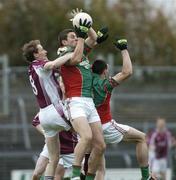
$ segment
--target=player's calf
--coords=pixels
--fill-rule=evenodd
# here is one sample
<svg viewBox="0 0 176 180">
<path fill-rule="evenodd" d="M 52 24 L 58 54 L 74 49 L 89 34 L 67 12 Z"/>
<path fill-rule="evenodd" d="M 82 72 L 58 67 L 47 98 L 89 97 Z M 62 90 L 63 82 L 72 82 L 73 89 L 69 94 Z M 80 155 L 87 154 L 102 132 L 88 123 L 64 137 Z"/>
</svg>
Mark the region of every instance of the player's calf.
<svg viewBox="0 0 176 180">
<path fill-rule="evenodd" d="M 103 156 L 104 152 L 106 148 L 106 145 L 104 141 L 103 134 L 101 127 L 101 123 L 100 125 L 98 121 L 97 123 L 95 123 L 91 124 L 91 127 L 93 136 L 92 149 L 89 160 L 88 167 L 88 173 L 93 174 L 95 174 L 97 170 Z"/>
</svg>

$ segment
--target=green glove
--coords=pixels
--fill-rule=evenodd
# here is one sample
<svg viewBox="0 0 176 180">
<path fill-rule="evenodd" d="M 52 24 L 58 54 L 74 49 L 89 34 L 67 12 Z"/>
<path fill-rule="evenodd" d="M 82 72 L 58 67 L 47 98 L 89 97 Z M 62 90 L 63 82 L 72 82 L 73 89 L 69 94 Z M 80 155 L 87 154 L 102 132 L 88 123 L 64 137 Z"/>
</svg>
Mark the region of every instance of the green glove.
<svg viewBox="0 0 176 180">
<path fill-rule="evenodd" d="M 123 50 L 127 49 L 127 39 L 120 39 L 116 38 L 115 42 L 113 43 L 115 46 L 117 48 L 121 50 Z"/>
<path fill-rule="evenodd" d="M 97 43 L 99 44 L 103 42 L 107 39 L 109 35 L 108 34 L 108 27 L 104 27 L 100 29 L 97 33 Z"/>
<path fill-rule="evenodd" d="M 91 23 L 89 20 L 88 23 L 86 18 L 83 23 L 81 19 L 80 19 L 79 23 L 79 27 L 74 26 L 76 27 L 74 27 L 76 33 L 78 37 L 85 39 L 87 37 L 87 33 L 90 27 L 91 27 Z"/>
</svg>

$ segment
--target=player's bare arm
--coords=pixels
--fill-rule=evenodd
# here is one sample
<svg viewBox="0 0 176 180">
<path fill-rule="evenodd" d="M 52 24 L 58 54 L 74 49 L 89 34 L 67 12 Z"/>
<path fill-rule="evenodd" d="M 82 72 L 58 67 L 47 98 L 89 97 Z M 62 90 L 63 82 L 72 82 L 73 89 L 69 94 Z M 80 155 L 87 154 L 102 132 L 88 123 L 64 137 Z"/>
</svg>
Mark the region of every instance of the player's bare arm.
<svg viewBox="0 0 176 180">
<path fill-rule="evenodd" d="M 97 34 L 93 28 L 91 26 L 88 32 L 88 37 L 85 41 L 85 43 L 91 48 L 93 47 L 98 43 L 96 42 L 97 38 Z M 83 10 L 78 8 L 74 9 L 73 9 L 70 14 L 71 18 L 70 21 L 73 21 L 73 18 L 78 14 L 82 12 L 83 12 Z"/>
<path fill-rule="evenodd" d="M 108 33 L 108 29 L 105 25 L 105 27 L 103 27 L 99 30 L 96 32 L 94 32 L 96 31 L 92 28 L 91 27 L 88 33 L 88 37 L 85 42 L 90 48 L 92 48 L 98 44 L 100 44 L 105 41 L 108 37 L 109 36 Z"/>
<path fill-rule="evenodd" d="M 113 75 L 113 79 L 117 82 L 120 83 L 130 77 L 132 73 L 132 65 L 131 61 L 127 48 L 127 40 L 125 39 L 119 39 L 121 40 L 116 40 L 116 42 L 114 43 L 116 47 L 117 48 L 121 50 L 122 57 L 123 63 L 121 72 L 120 72 L 114 76 Z"/>
<path fill-rule="evenodd" d="M 89 46 L 91 48 L 92 48 L 97 44 L 99 44 L 106 40 L 108 37 L 108 28 L 106 27 L 101 28 L 101 29 L 96 32 L 92 27 L 90 27 L 88 33 L 88 37 L 85 41 L 85 44 Z M 86 19 L 86 20 L 91 22 L 91 26 L 92 24 L 92 20 L 90 16 L 88 14 L 83 12 L 82 9 L 75 8 L 77 9 L 73 9 L 70 14 L 71 18 L 70 21 L 74 21 L 72 20 L 76 17 L 74 16 L 78 15 L 79 13 L 86 14 L 88 15 L 85 16 L 90 17 Z M 74 20 L 75 22 L 73 22 L 73 26 L 74 24 L 77 20 Z"/>
<path fill-rule="evenodd" d="M 44 69 L 49 70 L 58 68 L 62 65 L 66 63 L 66 62 L 72 58 L 74 53 L 69 53 L 65 55 L 54 60 L 55 61 L 51 61 L 47 62 L 44 66 Z"/>
<path fill-rule="evenodd" d="M 85 45 L 86 44 L 91 48 L 93 48 L 97 43 L 97 36 L 98 38 L 97 34 L 93 28 L 91 27 L 88 32 L 88 37 L 85 41 Z"/>
<path fill-rule="evenodd" d="M 75 65 L 81 62 L 83 54 L 84 49 L 84 45 L 85 39 L 87 36 L 87 34 L 91 26 L 91 22 L 86 20 L 83 21 L 83 23 L 80 19 L 79 23 L 79 27 L 75 26 L 74 27 L 78 40 L 77 44 L 72 57 L 68 63 L 66 64 L 69 65 Z"/>
<path fill-rule="evenodd" d="M 73 53 L 71 58 L 70 59 L 67 63 L 67 65 L 75 65 L 81 62 L 83 54 L 84 46 L 84 39 L 82 38 L 78 38 L 77 46 L 76 47 Z"/>
</svg>

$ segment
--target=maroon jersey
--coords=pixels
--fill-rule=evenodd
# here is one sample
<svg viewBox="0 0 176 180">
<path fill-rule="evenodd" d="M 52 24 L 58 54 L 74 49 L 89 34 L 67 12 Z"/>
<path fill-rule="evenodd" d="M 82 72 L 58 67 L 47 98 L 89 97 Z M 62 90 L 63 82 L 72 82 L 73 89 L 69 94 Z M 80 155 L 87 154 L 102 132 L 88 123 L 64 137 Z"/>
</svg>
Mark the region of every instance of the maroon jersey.
<svg viewBox="0 0 176 180">
<path fill-rule="evenodd" d="M 71 131 L 61 131 L 60 133 L 59 131 L 60 146 L 61 146 L 60 150 L 61 154 L 70 154 L 74 152 L 74 149 L 78 141 L 77 137 L 77 133 L 75 133 Z"/>
<path fill-rule="evenodd" d="M 57 106 L 57 111 L 59 111 L 62 116 L 63 114 L 63 112 L 61 104 L 61 103 L 58 102 L 61 101 L 62 95 L 62 93 L 58 82 L 55 76 L 55 71 L 53 70 L 46 70 L 45 71 L 44 66 L 48 61 L 38 60 L 34 60 L 29 67 L 29 70 L 28 70 L 30 82 L 34 93 L 36 97 L 40 108 L 44 108 L 51 104 L 53 104 L 56 108 Z"/>
<path fill-rule="evenodd" d="M 151 136 L 150 145 L 154 146 L 155 152 L 155 157 L 158 159 L 163 158 L 167 158 L 169 148 L 171 144 L 171 133 L 167 130 L 166 130 L 162 132 L 158 132 L 157 130 L 153 132 Z"/>
<path fill-rule="evenodd" d="M 71 131 L 62 131 L 57 134 L 59 134 L 60 144 L 60 153 L 63 154 L 70 154 L 74 152 L 74 149 L 78 141 L 77 137 L 77 133 L 75 133 Z M 40 124 L 38 113 L 34 118 L 32 122 L 32 125 L 35 127 Z"/>
</svg>

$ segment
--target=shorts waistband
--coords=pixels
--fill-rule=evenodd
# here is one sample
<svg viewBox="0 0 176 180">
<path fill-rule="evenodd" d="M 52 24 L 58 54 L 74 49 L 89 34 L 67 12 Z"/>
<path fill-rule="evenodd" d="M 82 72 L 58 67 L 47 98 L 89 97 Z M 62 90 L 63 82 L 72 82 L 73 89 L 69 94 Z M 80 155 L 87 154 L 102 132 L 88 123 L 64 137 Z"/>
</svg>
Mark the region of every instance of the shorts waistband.
<svg viewBox="0 0 176 180">
<path fill-rule="evenodd" d="M 58 113 L 59 113 L 61 117 L 66 117 L 64 115 L 63 108 L 61 104 L 51 104 L 43 108 L 40 108 L 40 111 L 45 111 L 53 107 L 55 108 Z"/>
<path fill-rule="evenodd" d="M 108 122 L 104 124 L 102 124 L 102 126 L 103 130 L 107 129 L 110 125 L 111 126 L 112 123 L 110 122 L 112 121 Z"/>
<path fill-rule="evenodd" d="M 45 107 L 41 108 L 40 107 L 40 111 L 44 111 L 51 108 L 51 107 L 55 105 L 51 104 Z"/>
<path fill-rule="evenodd" d="M 93 101 L 92 97 L 70 97 L 72 98 L 67 98 L 66 101 L 73 100 L 81 100 L 79 99 L 84 100 L 86 100 L 84 101 L 89 100 L 89 101 L 92 100 Z"/>
</svg>

